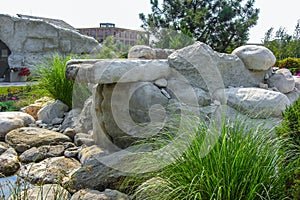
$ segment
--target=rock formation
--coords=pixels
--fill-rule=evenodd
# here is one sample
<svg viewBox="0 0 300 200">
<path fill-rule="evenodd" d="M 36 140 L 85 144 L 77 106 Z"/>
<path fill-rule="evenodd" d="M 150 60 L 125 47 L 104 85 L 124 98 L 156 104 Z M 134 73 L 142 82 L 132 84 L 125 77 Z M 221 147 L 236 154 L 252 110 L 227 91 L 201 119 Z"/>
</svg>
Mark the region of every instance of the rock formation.
<svg viewBox="0 0 300 200">
<path fill-rule="evenodd" d="M 131 51 L 131 57 L 144 59 L 110 60 L 72 60 L 67 65 L 67 76 L 75 81 L 95 84 L 93 92 L 93 104 L 92 109 L 94 138 L 96 143 L 105 147 L 115 145 L 119 148 L 125 148 L 154 129 L 163 129 L 174 116 L 174 112 L 181 115 L 187 111 L 206 118 L 212 116 L 220 106 L 225 108 L 228 117 L 233 118 L 238 116 L 256 123 L 264 122 L 267 127 L 274 127 L 281 119 L 281 114 L 293 101 L 299 97 L 299 92 L 295 85 L 295 80 L 287 70 L 271 71 L 276 60 L 272 52 L 263 46 L 249 45 L 237 48 L 232 54 L 217 53 L 204 43 L 197 43 L 174 52 L 165 59 L 151 59 L 155 51 L 149 47 L 133 47 Z M 280 85 L 274 80 L 278 76 L 282 77 Z M 136 49 L 142 49 L 139 56 Z"/>
<path fill-rule="evenodd" d="M 10 50 L 11 53 L 8 59 L 8 63 L 10 67 L 19 67 L 24 66 L 32 68 L 48 57 L 58 53 L 62 55 L 91 53 L 101 51 L 101 46 L 94 38 L 82 35 L 75 30 L 60 26 L 60 24 L 55 24 L 48 20 L 38 19 L 31 19 L 0 14 L 0 40 L 6 44 Z"/>
</svg>

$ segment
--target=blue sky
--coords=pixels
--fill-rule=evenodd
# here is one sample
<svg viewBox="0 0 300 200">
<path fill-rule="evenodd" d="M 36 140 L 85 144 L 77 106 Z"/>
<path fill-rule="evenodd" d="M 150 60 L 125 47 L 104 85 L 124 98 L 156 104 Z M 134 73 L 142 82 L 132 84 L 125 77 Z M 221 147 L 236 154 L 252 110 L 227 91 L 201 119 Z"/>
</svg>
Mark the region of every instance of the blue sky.
<svg viewBox="0 0 300 200">
<path fill-rule="evenodd" d="M 86 0 L 82 1 L 66 0 L 0 0 L 0 13 L 14 15 L 18 13 L 46 17 L 62 19 L 76 28 L 93 27 L 97 27 L 100 22 L 111 22 L 116 24 L 116 26 L 125 28 L 138 29 L 140 28 L 141 22 L 138 17 L 138 13 L 147 13 L 151 12 L 150 0 Z M 258 24 L 250 30 L 250 38 L 249 42 L 257 43 L 261 41 L 264 36 L 264 34 L 269 28 L 273 27 L 277 29 L 282 26 L 286 28 L 289 34 L 292 34 L 298 19 L 300 19 L 300 0 L 286 0 L 282 1 L 276 0 L 256 0 L 255 7 L 262 9 L 259 16 Z"/>
</svg>

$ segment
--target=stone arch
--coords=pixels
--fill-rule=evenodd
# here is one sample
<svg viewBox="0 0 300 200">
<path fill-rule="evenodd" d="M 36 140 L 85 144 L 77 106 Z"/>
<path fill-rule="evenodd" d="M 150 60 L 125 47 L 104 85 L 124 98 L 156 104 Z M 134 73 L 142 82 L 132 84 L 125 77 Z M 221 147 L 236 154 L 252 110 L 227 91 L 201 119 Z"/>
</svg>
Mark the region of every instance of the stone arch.
<svg viewBox="0 0 300 200">
<path fill-rule="evenodd" d="M 8 68 L 9 70 L 8 58 L 11 53 L 11 51 L 7 45 L 1 40 L 0 41 L 0 78 L 3 78 L 5 74 L 6 75 L 10 74 L 9 73 L 9 71 Z"/>
</svg>

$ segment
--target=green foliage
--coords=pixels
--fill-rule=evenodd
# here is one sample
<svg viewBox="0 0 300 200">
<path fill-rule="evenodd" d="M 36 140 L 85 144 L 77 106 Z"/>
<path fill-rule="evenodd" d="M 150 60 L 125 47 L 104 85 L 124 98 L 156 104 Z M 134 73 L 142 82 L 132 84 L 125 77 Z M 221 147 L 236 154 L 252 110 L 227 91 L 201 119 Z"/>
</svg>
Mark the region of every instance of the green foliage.
<svg viewBox="0 0 300 200">
<path fill-rule="evenodd" d="M 282 27 L 277 30 L 274 35 L 274 28 L 270 28 L 265 34 L 264 40 L 263 41 L 263 45 L 270 49 L 274 54 L 277 59 L 282 59 L 290 57 L 300 58 L 300 20 L 298 20 L 298 22 L 295 28 L 294 33 L 293 35 L 289 35 L 286 30 L 286 29 Z"/>
<path fill-rule="evenodd" d="M 4 102 L 0 102 L 0 112 L 9 111 L 18 111 L 20 108 L 19 107 L 15 105 L 14 101 L 10 100 Z"/>
<path fill-rule="evenodd" d="M 192 37 L 185 34 L 179 33 L 177 31 L 165 29 L 162 29 L 158 32 L 160 33 L 156 35 L 156 40 L 152 40 L 150 44 L 150 46 L 157 48 L 168 49 L 180 49 L 187 46 L 194 44 L 195 40 Z"/>
<path fill-rule="evenodd" d="M 295 145 L 300 146 L 300 98 L 291 106 L 287 107 L 284 113 L 283 114 L 283 119 L 282 126 L 276 130 L 279 135 L 288 134 L 290 138 L 292 138 L 295 144 Z"/>
<path fill-rule="evenodd" d="M 280 68 L 286 68 L 288 69 L 295 75 L 300 72 L 300 58 L 293 58 L 290 57 L 286 58 L 282 60 L 277 61 L 275 65 Z"/>
<path fill-rule="evenodd" d="M 42 89 L 48 92 L 50 96 L 61 101 L 70 107 L 72 107 L 72 98 L 73 88 L 74 82 L 66 79 L 65 73 L 66 69 L 66 64 L 71 58 L 71 56 L 64 57 L 57 55 L 54 56 L 54 57 L 45 61 L 42 65 L 38 66 L 34 72 L 35 73 L 36 73 L 39 78 L 38 79 L 39 84 L 38 86 Z"/>
<path fill-rule="evenodd" d="M 39 98 L 40 98 L 46 95 L 44 91 L 40 90 L 37 86 L 33 85 L 26 85 L 28 86 L 4 87 L 0 87 L 0 112 L 9 111 L 17 111 L 21 108 L 28 105 L 32 103 Z"/>
<path fill-rule="evenodd" d="M 103 41 L 102 46 L 102 51 L 95 57 L 99 59 L 116 58 L 127 58 L 127 56 L 130 46 L 128 45 L 126 45 L 120 41 L 115 41 L 114 37 L 113 36 L 109 36 Z"/>
<path fill-rule="evenodd" d="M 185 35 L 190 36 L 194 39 L 208 44 L 216 50 L 222 52 L 227 52 L 246 43 L 249 33 L 249 29 L 257 23 L 258 17 L 259 9 L 253 8 L 255 0 L 248 0 L 245 2 L 242 0 L 227 1 L 223 0 L 206 0 L 202 1 L 182 0 L 165 0 L 160 4 L 158 0 L 151 0 L 152 12 L 146 16 L 141 13 L 140 18 L 143 23 L 142 27 L 147 31 L 159 39 L 164 36 L 160 31 L 162 28 L 172 30 Z"/>
<path fill-rule="evenodd" d="M 294 156 L 288 158 L 287 161 L 288 164 L 295 163 L 296 168 L 288 183 L 288 187 L 289 191 L 292 195 L 293 199 L 300 199 L 300 156 L 299 158 L 300 152 L 300 98 L 291 106 L 287 107 L 287 108 L 283 114 L 283 121 L 280 127 L 276 129 L 278 135 L 287 137 L 289 140 L 291 144 L 287 147 L 283 148 L 283 153 L 284 153 L 291 150 L 296 152 Z"/>
<path fill-rule="evenodd" d="M 252 199 L 282 199 L 284 195 L 285 185 L 286 180 L 294 169 L 292 165 L 281 167 L 286 157 L 290 156 L 291 152 L 286 152 L 283 156 L 278 153 L 282 146 L 286 145 L 286 140 L 274 137 L 272 133 L 266 130 L 260 129 L 255 126 L 247 126 L 239 121 L 232 124 L 223 125 L 221 135 L 216 143 L 208 154 L 204 158 L 202 155 L 204 139 L 208 134 L 208 128 L 200 124 L 198 128 L 191 134 L 196 136 L 190 138 L 191 143 L 187 151 L 180 155 L 172 154 L 176 161 L 161 171 L 152 174 L 158 179 L 147 184 L 142 184 L 136 191 L 135 195 L 136 199 L 162 199 L 166 200 L 187 199 L 218 199 L 226 200 L 239 199 L 243 200 Z M 193 130 L 193 127 L 188 130 Z"/>
</svg>

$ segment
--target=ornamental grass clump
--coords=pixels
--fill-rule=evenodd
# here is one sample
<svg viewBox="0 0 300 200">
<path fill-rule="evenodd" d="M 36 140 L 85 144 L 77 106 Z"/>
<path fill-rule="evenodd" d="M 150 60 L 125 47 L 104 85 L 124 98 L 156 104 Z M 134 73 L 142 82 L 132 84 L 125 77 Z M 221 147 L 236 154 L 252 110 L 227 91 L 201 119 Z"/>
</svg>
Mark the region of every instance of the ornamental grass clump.
<svg viewBox="0 0 300 200">
<path fill-rule="evenodd" d="M 65 73 L 66 69 L 66 64 L 71 58 L 71 56 L 63 57 L 64 56 L 55 55 L 54 57 L 46 61 L 42 64 L 36 68 L 35 73 L 37 75 L 40 89 L 41 88 L 48 92 L 50 96 L 61 101 L 70 107 L 72 107 L 72 97 L 74 81 L 67 80 Z"/>
<path fill-rule="evenodd" d="M 278 199 L 283 199 L 285 194 L 285 184 L 287 179 L 291 174 L 294 169 L 292 165 L 283 165 L 285 158 L 290 156 L 295 153 L 287 151 L 283 154 L 279 153 L 282 146 L 288 145 L 286 139 L 274 136 L 274 131 L 262 129 L 262 126 L 248 125 L 242 122 L 237 121 L 233 122 L 223 123 L 221 130 L 217 131 L 207 127 L 199 122 L 200 125 L 195 129 L 186 129 L 196 131 L 187 135 L 191 135 L 189 148 L 182 155 L 170 154 L 176 161 L 160 171 L 147 176 L 151 178 L 139 186 L 135 192 L 134 197 L 137 199 L 149 199 L 154 200 L 158 199 L 171 200 L 197 199 L 202 200 L 213 199 L 226 200 Z M 207 135 L 212 134 L 218 134 L 216 144 L 212 143 L 211 149 L 207 155 L 203 157 L 203 151 L 202 146 Z"/>
</svg>

